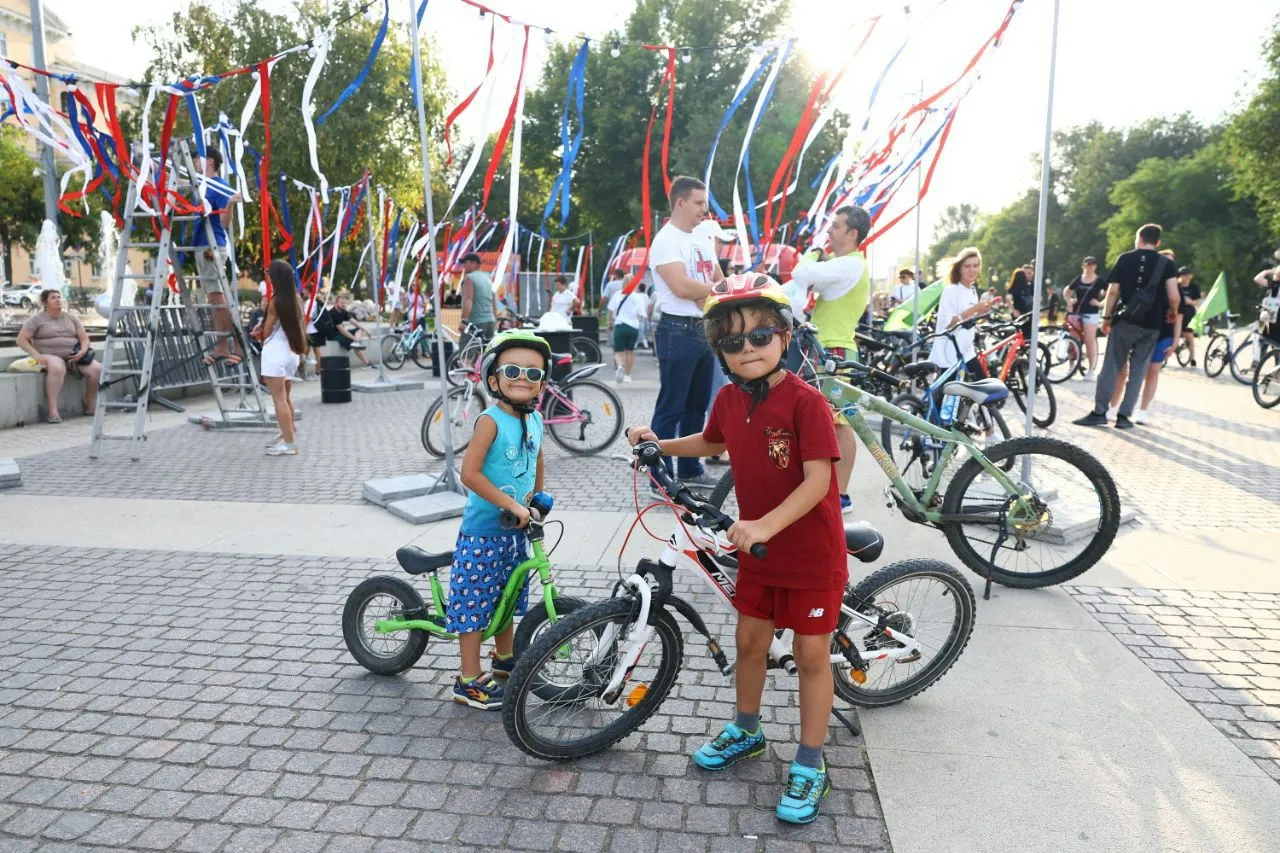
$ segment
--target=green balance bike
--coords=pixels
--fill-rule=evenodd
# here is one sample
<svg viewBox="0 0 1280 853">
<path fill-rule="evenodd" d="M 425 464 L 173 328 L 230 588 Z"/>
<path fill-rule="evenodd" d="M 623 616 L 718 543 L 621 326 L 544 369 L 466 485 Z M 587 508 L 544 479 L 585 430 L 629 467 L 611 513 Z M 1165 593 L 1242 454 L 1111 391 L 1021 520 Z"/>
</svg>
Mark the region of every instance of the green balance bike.
<svg viewBox="0 0 1280 853">
<path fill-rule="evenodd" d="M 379 576 L 363 581 L 347 597 L 342 623 L 345 642 L 352 656 L 369 671 L 381 675 L 397 675 L 413 667 L 425 651 L 430 636 L 455 641 L 457 634 L 446 631 L 445 592 L 437 571 L 452 565 L 454 551 L 431 554 L 413 546 L 405 546 L 396 551 L 397 561 L 410 576 L 429 575 L 432 605 L 428 606 L 411 583 L 399 577 Z M 544 522 L 554 503 L 551 496 L 541 491 L 533 496 L 530 507 L 531 520 L 526 531 L 532 555 L 513 570 L 493 615 L 482 631 L 485 641 L 501 633 L 512 624 L 519 595 L 533 572 L 540 580 L 543 608 L 531 607 L 519 623 L 512 643 L 517 656 L 527 648 L 545 627 L 586 604 L 582 599 L 560 595 L 552 582 L 550 561 L 543 547 Z M 516 529 L 516 515 L 504 510 L 500 521 L 505 529 Z"/>
</svg>

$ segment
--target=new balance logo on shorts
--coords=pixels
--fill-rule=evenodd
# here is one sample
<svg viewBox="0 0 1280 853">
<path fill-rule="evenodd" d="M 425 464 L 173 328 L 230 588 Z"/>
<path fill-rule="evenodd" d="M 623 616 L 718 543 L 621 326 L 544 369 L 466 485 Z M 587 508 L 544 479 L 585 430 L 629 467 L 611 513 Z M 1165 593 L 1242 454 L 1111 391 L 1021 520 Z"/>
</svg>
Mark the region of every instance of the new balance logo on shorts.
<svg viewBox="0 0 1280 853">
<path fill-rule="evenodd" d="M 818 618 L 824 616 L 824 608 L 814 608 L 809 611 L 808 616 L 810 618 Z"/>
</svg>

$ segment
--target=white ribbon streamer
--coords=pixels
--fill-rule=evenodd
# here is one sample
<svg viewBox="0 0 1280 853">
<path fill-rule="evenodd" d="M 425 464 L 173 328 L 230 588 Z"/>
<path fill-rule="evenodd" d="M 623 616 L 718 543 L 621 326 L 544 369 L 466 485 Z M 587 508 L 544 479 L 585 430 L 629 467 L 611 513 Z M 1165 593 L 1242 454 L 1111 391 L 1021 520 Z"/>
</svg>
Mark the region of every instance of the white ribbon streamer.
<svg viewBox="0 0 1280 853">
<path fill-rule="evenodd" d="M 326 61 L 330 45 L 330 34 L 326 31 L 317 35 L 314 40 L 315 57 L 304 83 L 301 110 L 308 143 L 308 150 L 311 167 L 317 176 L 321 193 L 328 197 L 328 182 L 320 167 L 318 158 L 316 134 L 314 123 L 315 108 L 313 98 L 315 85 Z"/>
</svg>

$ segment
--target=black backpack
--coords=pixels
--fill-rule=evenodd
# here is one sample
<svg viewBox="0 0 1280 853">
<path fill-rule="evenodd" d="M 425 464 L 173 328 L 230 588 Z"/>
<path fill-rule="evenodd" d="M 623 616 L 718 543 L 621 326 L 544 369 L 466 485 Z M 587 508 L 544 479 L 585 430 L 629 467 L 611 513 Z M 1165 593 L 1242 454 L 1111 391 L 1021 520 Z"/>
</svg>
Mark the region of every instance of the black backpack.
<svg viewBox="0 0 1280 853">
<path fill-rule="evenodd" d="M 1121 306 L 1115 313 L 1116 318 L 1138 324 L 1150 316 L 1158 298 L 1162 291 L 1162 286 L 1165 280 L 1164 269 L 1169 262 L 1167 256 L 1157 254 L 1157 260 L 1150 279 L 1136 290 Z"/>
</svg>

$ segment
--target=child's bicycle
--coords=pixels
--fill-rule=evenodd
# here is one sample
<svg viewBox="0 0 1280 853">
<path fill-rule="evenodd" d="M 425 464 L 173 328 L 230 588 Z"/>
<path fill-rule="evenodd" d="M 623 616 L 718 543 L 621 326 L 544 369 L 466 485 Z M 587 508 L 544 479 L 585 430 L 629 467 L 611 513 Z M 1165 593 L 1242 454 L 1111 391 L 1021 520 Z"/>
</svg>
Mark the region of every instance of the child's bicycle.
<svg viewBox="0 0 1280 853">
<path fill-rule="evenodd" d="M 378 675 L 395 675 L 410 669 L 425 651 L 429 636 L 453 640 L 458 636 L 446 630 L 444 590 L 436 572 L 453 564 L 453 551 L 431 554 L 411 545 L 397 550 L 397 560 L 409 575 L 429 574 L 432 605 L 428 606 L 410 583 L 398 577 L 378 576 L 363 581 L 348 596 L 342 619 L 344 640 L 353 657 L 368 670 Z M 587 605 L 582 599 L 561 595 L 552 582 L 550 561 L 543 547 L 545 518 L 554 504 L 550 495 L 540 492 L 535 495 L 530 506 L 531 519 L 526 532 L 533 556 L 515 568 L 507 583 L 493 615 L 482 634 L 486 640 L 504 631 L 512 623 L 518 596 L 532 572 L 539 576 L 544 607 L 537 610 L 532 605 L 517 627 L 513 645 L 516 656 L 526 649 L 548 623 L 554 624 L 568 614 Z M 514 529 L 517 518 L 505 509 L 502 515 L 503 527 Z"/>
<path fill-rule="evenodd" d="M 404 324 L 382 339 L 381 348 L 383 362 L 389 370 L 398 370 L 405 364 L 406 358 L 411 358 L 418 367 L 425 370 L 430 369 L 432 359 L 425 321 L 420 320 L 416 325 Z"/>
<path fill-rule="evenodd" d="M 505 690 L 503 717 L 507 734 L 520 749 L 537 758 L 557 761 L 601 752 L 634 731 L 656 712 L 671 691 L 684 659 L 683 632 L 675 618 L 677 614 L 705 639 L 714 662 L 727 678 L 734 667 L 694 606 L 672 593 L 674 572 L 690 571 L 710 585 L 718 609 L 733 612 L 735 549 L 724 533 L 735 521 L 672 479 L 663 466 L 658 445 L 647 441 L 634 449 L 637 462 L 668 495 L 680 518 L 659 560 L 640 560 L 635 573 L 617 583 L 613 597 L 579 609 L 547 629 L 519 658 Z M 853 705 L 872 707 L 895 704 L 919 694 L 943 676 L 961 654 L 974 627 L 975 595 L 963 576 L 942 562 L 911 558 L 880 569 L 846 592 L 830 655 L 836 694 Z M 880 556 L 884 541 L 870 524 L 846 525 L 846 543 L 850 554 L 869 564 Z M 778 631 L 768 653 L 768 667 L 795 674 L 791 630 Z M 752 553 L 763 557 L 766 546 L 756 544 Z"/>
</svg>

